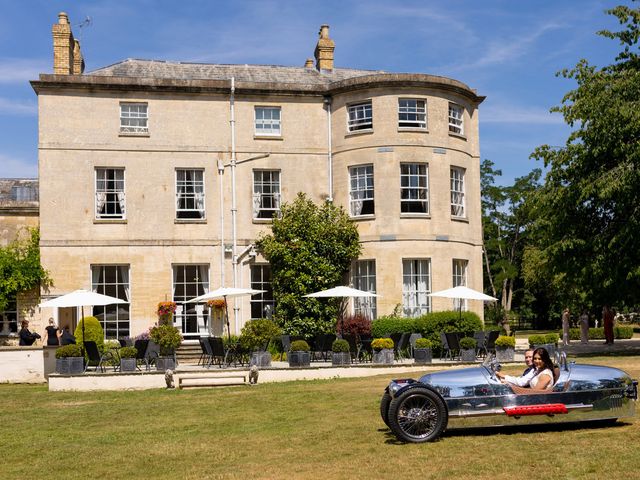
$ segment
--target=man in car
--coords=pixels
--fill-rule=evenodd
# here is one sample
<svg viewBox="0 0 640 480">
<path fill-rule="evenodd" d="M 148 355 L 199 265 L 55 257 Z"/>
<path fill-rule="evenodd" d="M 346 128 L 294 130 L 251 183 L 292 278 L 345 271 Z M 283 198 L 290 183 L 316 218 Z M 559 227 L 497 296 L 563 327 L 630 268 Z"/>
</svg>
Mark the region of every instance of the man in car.
<svg viewBox="0 0 640 480">
<path fill-rule="evenodd" d="M 527 367 L 524 371 L 522 375 L 518 377 L 509 375 L 502 374 L 501 372 L 496 372 L 496 376 L 505 382 L 513 384 L 522 387 L 527 387 L 530 381 L 535 375 L 535 368 L 533 365 L 533 349 L 528 349 L 525 353 L 525 362 Z"/>
</svg>

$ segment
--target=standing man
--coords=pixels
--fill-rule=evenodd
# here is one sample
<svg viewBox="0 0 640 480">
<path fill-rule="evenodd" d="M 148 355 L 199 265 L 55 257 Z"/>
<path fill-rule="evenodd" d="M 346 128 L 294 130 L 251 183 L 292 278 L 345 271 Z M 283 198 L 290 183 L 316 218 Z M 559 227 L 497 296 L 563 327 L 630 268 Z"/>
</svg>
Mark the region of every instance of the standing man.
<svg viewBox="0 0 640 480">
<path fill-rule="evenodd" d="M 569 333 L 570 325 L 570 312 L 568 308 L 565 308 L 562 315 L 562 319 L 563 341 L 563 345 L 568 346 L 570 342 L 570 337 Z"/>
<path fill-rule="evenodd" d="M 602 313 L 602 317 L 605 337 L 605 344 L 613 345 L 614 341 L 614 335 L 613 331 L 614 317 L 615 315 L 613 310 L 608 305 L 604 305 Z"/>
</svg>

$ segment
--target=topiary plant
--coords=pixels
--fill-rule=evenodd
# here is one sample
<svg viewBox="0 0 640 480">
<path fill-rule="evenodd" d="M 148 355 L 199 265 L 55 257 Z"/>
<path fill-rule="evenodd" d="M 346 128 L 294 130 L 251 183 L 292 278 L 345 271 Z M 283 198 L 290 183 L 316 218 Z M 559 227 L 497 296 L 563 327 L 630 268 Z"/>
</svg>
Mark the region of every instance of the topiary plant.
<svg viewBox="0 0 640 480">
<path fill-rule="evenodd" d="M 78 324 L 74 333 L 75 338 L 78 345 L 83 346 L 83 323 L 84 325 L 84 341 L 91 341 L 95 342 L 101 352 L 104 344 L 104 332 L 102 326 L 97 318 L 92 316 L 82 318 Z"/>
<path fill-rule="evenodd" d="M 151 328 L 150 333 L 151 339 L 160 347 L 160 356 L 168 356 L 172 355 L 182 342 L 183 338 L 179 330 L 171 325 L 167 324 L 163 324 Z"/>
<path fill-rule="evenodd" d="M 56 350 L 55 356 L 58 360 L 60 358 L 75 357 L 81 357 L 82 353 L 80 345 L 74 344 L 64 346 L 60 347 Z"/>
<path fill-rule="evenodd" d="M 417 338 L 415 344 L 415 348 L 425 349 L 429 349 L 433 348 L 433 342 L 430 340 L 426 338 Z"/>
<path fill-rule="evenodd" d="M 119 351 L 118 353 L 121 359 L 122 358 L 135 358 L 137 354 L 137 349 L 134 347 L 122 347 Z"/>
<path fill-rule="evenodd" d="M 515 337 L 509 336 L 499 336 L 495 341 L 495 346 L 498 347 L 515 348 L 516 340 L 515 342 Z"/>
<path fill-rule="evenodd" d="M 547 343 L 546 340 L 546 336 L 542 334 L 536 334 L 528 337 L 529 346 L 532 347 L 536 345 L 541 345 Z"/>
<path fill-rule="evenodd" d="M 476 349 L 477 342 L 474 338 L 468 337 L 463 337 L 459 342 L 460 348 L 466 350 Z"/>
<path fill-rule="evenodd" d="M 273 338 L 282 334 L 281 329 L 272 320 L 266 319 L 255 319 L 247 322 L 242 329 L 240 339 L 241 344 L 246 348 L 251 351 L 260 349 Z"/>
<path fill-rule="evenodd" d="M 307 342 L 303 340 L 296 340 L 292 342 L 291 343 L 291 351 L 298 351 L 309 352 L 310 348 Z"/>
<path fill-rule="evenodd" d="M 349 342 L 343 339 L 336 339 L 332 344 L 332 351 L 335 353 L 346 352 L 350 352 Z"/>
<path fill-rule="evenodd" d="M 390 338 L 377 338 L 372 341 L 372 349 L 376 351 L 379 351 L 383 349 L 393 349 L 394 347 L 394 343 L 392 339 Z"/>
</svg>

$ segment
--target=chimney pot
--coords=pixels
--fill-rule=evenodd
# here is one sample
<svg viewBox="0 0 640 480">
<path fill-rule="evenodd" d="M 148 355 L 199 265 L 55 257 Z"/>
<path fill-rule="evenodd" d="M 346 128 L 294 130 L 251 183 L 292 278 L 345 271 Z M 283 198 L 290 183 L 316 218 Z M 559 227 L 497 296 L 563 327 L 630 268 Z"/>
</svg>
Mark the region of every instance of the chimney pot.
<svg viewBox="0 0 640 480">
<path fill-rule="evenodd" d="M 312 58 L 307 58 L 309 59 L 306 59 L 304 67 L 307 68 L 313 68 L 314 66 L 314 62 Z"/>
<path fill-rule="evenodd" d="M 325 24 L 320 26 L 319 37 L 314 54 L 316 61 L 316 67 L 320 72 L 327 73 L 331 73 L 333 70 L 335 42 L 329 38 L 329 25 Z"/>
<path fill-rule="evenodd" d="M 68 16 L 66 12 L 60 12 L 58 15 L 58 23 L 61 24 L 69 24 L 69 21 Z"/>
</svg>

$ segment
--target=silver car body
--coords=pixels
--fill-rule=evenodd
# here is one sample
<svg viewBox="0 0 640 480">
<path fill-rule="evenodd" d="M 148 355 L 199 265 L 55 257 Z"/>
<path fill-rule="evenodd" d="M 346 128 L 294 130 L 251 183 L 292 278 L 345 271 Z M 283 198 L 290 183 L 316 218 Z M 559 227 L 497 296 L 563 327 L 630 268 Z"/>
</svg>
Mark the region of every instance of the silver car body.
<svg viewBox="0 0 640 480">
<path fill-rule="evenodd" d="M 501 383 L 489 365 L 426 374 L 417 381 L 413 380 L 393 380 L 387 389 L 393 398 L 413 386 L 421 384 L 431 386 L 443 397 L 448 410 L 448 429 L 478 427 L 571 422 L 613 419 L 632 417 L 635 413 L 635 401 L 637 397 L 637 383 L 621 370 L 609 367 L 569 363 L 565 362 L 560 371 L 560 375 L 552 391 L 541 393 L 515 393 L 509 385 Z"/>
</svg>

